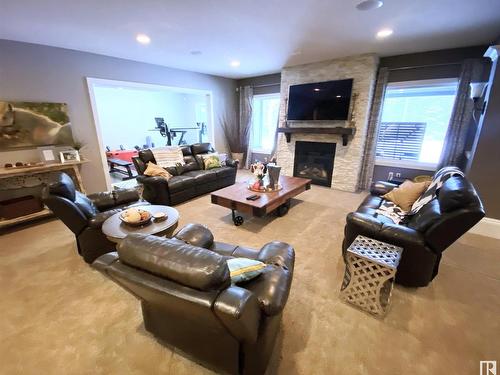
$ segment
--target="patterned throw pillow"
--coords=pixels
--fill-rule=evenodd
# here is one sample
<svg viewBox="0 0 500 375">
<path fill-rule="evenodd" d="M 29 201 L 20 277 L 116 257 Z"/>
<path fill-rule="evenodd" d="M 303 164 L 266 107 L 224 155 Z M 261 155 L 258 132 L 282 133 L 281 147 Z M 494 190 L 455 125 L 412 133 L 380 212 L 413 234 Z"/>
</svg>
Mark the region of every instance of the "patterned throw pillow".
<svg viewBox="0 0 500 375">
<path fill-rule="evenodd" d="M 165 147 L 160 147 L 151 149 L 157 164 L 158 165 L 163 168 L 172 167 L 176 166 L 179 162 L 182 166 L 185 164 L 181 147 L 177 146 L 167 146 Z"/>
<path fill-rule="evenodd" d="M 204 155 L 202 156 L 204 169 L 207 170 L 222 167 L 221 162 L 218 154 L 216 153 L 212 153 L 210 154 Z"/>
<path fill-rule="evenodd" d="M 233 258 L 227 260 L 227 264 L 230 272 L 231 282 L 234 284 L 250 280 L 256 277 L 261 274 L 266 265 L 265 263 L 259 261 L 246 258 Z"/>
<path fill-rule="evenodd" d="M 144 171 L 144 175 L 149 176 L 157 176 L 165 178 L 168 181 L 172 176 L 170 173 L 163 168 L 151 162 L 148 162 L 146 170 Z"/>
</svg>

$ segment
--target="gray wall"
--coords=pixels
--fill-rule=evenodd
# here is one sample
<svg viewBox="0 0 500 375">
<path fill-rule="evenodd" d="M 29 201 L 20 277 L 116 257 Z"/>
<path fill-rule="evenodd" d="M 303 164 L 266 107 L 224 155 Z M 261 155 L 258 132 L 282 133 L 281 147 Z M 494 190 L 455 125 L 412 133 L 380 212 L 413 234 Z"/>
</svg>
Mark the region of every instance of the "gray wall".
<svg viewBox="0 0 500 375">
<path fill-rule="evenodd" d="M 86 77 L 128 81 L 207 90 L 212 90 L 215 127 L 215 146 L 221 150 L 225 150 L 224 136 L 218 125 L 218 120 L 223 113 L 235 109 L 236 103 L 236 80 L 229 79 L 142 63 L 71 50 L 10 41 L 0 40 L 0 99 L 14 101 L 42 101 L 67 103 L 75 137 L 87 145 L 82 154 L 91 162 L 83 166 L 82 171 L 85 187 L 89 193 L 106 189 L 105 174 L 101 162 L 87 85 Z M 0 150 L 0 163 L 38 160 L 37 150 L 10 151 Z"/>
<path fill-rule="evenodd" d="M 498 60 L 493 64 L 490 76 L 488 88 L 486 95 L 487 104 L 485 113 L 481 117 L 479 124 L 479 130 L 473 150 L 472 162 L 469 172 L 469 178 L 473 182 L 481 197 L 486 210 L 486 216 L 492 218 L 500 220 L 500 146 L 500 68 Z"/>
<path fill-rule="evenodd" d="M 409 168 L 405 168 L 389 166 L 384 166 L 378 165 L 374 170 L 373 181 L 384 181 L 388 180 L 389 172 L 393 172 L 395 179 L 397 173 L 401 173 L 401 179 L 409 179 L 411 180 L 417 176 L 422 175 L 428 175 L 432 176 L 434 173 L 434 171 L 424 170 Z"/>
</svg>

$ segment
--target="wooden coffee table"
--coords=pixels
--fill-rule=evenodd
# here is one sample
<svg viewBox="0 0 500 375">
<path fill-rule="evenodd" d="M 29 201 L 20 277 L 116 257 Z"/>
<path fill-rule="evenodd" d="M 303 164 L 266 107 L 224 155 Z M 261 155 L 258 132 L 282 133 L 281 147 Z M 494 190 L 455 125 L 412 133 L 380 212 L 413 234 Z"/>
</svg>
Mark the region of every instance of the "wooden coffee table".
<svg viewBox="0 0 500 375">
<path fill-rule="evenodd" d="M 236 183 L 230 186 L 216 191 L 211 194 L 211 202 L 218 205 L 231 209 L 233 222 L 237 226 L 242 225 L 244 221 L 242 217 L 236 214 L 236 211 L 259 217 L 264 216 L 276 210 L 278 216 L 282 216 L 286 214 L 290 206 L 290 200 L 302 192 L 310 189 L 311 180 L 302 178 L 295 177 L 281 176 L 279 183 L 283 188 L 277 192 L 263 193 L 254 192 L 248 189 L 248 183 Z M 254 201 L 248 200 L 245 198 L 255 194 L 261 197 Z"/>
<path fill-rule="evenodd" d="M 102 231 L 110 241 L 118 243 L 129 234 L 137 233 L 138 234 L 145 234 L 161 236 L 171 236 L 178 225 L 179 215 L 178 211 L 172 207 L 160 205 L 147 205 L 143 206 L 134 206 L 134 208 L 138 208 L 146 210 L 153 214 L 159 212 L 165 212 L 168 216 L 166 220 L 156 221 L 153 219 L 147 224 L 142 226 L 136 227 L 128 225 L 121 220 L 119 216 L 121 212 L 115 214 L 107 219 L 102 226 Z"/>
</svg>

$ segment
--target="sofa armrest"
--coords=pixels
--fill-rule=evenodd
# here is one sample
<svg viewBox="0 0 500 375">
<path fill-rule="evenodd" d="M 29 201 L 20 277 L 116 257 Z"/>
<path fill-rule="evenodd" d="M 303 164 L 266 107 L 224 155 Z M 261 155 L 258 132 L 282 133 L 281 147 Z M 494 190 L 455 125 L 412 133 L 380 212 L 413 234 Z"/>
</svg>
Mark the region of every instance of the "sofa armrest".
<svg viewBox="0 0 500 375">
<path fill-rule="evenodd" d="M 259 330 L 260 314 L 261 314 L 257 299 L 251 292 L 243 288 L 235 286 L 231 286 L 220 293 L 214 304 L 214 311 L 217 316 L 232 334 L 238 338 L 246 342 L 253 343 L 257 340 Z"/>
<path fill-rule="evenodd" d="M 372 216 L 356 212 L 353 212 L 348 214 L 346 219 L 349 230 L 362 235 L 398 246 L 404 247 L 411 246 L 425 246 L 425 240 L 423 235 L 419 232 L 403 225 L 385 223 L 378 220 Z"/>
<path fill-rule="evenodd" d="M 239 163 L 239 161 L 238 160 L 234 160 L 230 158 L 227 158 L 225 162 L 227 167 L 228 166 L 230 167 L 237 168 Z"/>
<path fill-rule="evenodd" d="M 389 192 L 398 186 L 398 185 L 385 181 L 377 181 L 373 183 L 372 184 L 370 188 L 370 192 L 372 195 L 381 196 Z"/>
<path fill-rule="evenodd" d="M 87 195 L 87 198 L 89 198 L 97 209 L 100 211 L 106 210 L 115 206 L 115 201 L 114 196 L 112 192 L 97 192 L 99 193 L 95 193 Z"/>
<path fill-rule="evenodd" d="M 100 229 L 105 221 L 110 217 L 115 214 L 121 211 L 120 209 L 112 209 L 110 210 L 98 213 L 91 218 L 88 222 L 88 225 L 93 228 Z"/>
<path fill-rule="evenodd" d="M 165 178 L 157 176 L 143 176 L 137 176 L 137 181 L 143 185 L 144 189 L 142 194 L 144 199 L 153 204 L 170 205 L 170 196 L 168 184 L 167 180 Z"/>
<path fill-rule="evenodd" d="M 136 202 L 140 200 L 140 196 L 138 191 L 135 189 L 121 189 L 117 190 L 114 190 L 113 193 L 115 199 L 116 205 L 122 205 L 124 204 Z"/>
<path fill-rule="evenodd" d="M 282 267 L 287 270 L 293 271 L 294 267 L 294 261 L 295 255 L 293 247 L 286 243 L 277 241 L 273 241 L 264 245 L 259 252 L 258 258 L 257 259 L 267 264 L 271 264 Z"/>
<path fill-rule="evenodd" d="M 91 265 L 91 266 L 102 273 L 106 273 L 106 269 L 113 263 L 118 260 L 119 257 L 117 252 L 111 252 L 100 256 L 96 259 L 94 261 Z"/>
</svg>

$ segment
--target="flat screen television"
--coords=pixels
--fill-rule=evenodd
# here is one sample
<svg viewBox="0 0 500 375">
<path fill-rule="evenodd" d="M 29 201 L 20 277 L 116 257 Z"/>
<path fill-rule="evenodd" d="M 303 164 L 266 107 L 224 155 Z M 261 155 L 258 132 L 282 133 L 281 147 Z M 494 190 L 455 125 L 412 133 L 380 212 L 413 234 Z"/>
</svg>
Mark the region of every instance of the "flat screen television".
<svg viewBox="0 0 500 375">
<path fill-rule="evenodd" d="M 289 86 L 288 111 L 287 120 L 291 121 L 340 120 L 347 120 L 348 118 L 353 79 L 339 80 L 295 85 Z"/>
</svg>

